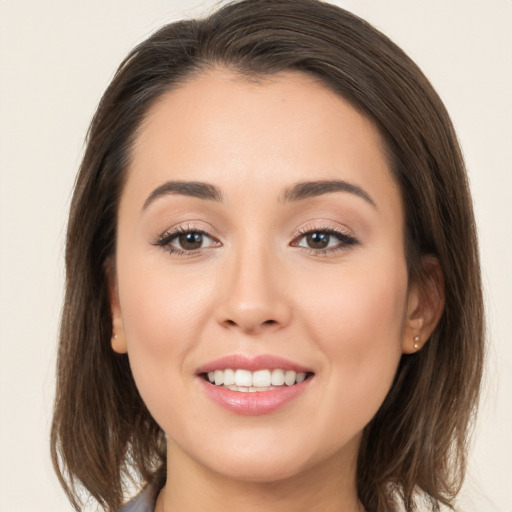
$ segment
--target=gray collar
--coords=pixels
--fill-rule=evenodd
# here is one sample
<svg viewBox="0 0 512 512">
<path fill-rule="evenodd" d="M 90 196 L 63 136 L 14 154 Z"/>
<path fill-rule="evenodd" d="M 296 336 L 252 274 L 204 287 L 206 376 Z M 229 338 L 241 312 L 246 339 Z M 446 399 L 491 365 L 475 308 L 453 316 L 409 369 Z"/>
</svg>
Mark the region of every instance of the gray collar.
<svg viewBox="0 0 512 512">
<path fill-rule="evenodd" d="M 155 502 L 155 498 L 156 498 L 153 486 L 148 484 L 143 491 L 131 500 L 120 509 L 119 512 L 154 512 Z"/>
</svg>

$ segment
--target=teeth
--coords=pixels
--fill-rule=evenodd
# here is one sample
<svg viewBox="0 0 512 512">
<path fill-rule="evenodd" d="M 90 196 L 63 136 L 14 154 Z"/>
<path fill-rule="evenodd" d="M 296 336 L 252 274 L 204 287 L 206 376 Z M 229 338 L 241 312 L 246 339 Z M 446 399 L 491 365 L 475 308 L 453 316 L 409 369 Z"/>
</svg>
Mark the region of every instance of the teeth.
<svg viewBox="0 0 512 512">
<path fill-rule="evenodd" d="M 272 373 L 272 385 L 276 386 L 280 386 L 284 384 L 285 380 L 284 371 L 280 369 L 274 369 Z"/>
<path fill-rule="evenodd" d="M 224 372 L 220 370 L 215 370 L 214 375 L 214 381 L 216 385 L 220 385 L 224 384 Z"/>
<path fill-rule="evenodd" d="M 232 385 L 228 386 L 222 386 L 232 391 L 250 392 L 267 391 L 271 390 L 276 389 L 276 388 L 272 386 L 266 387 L 239 387 L 235 385 Z"/>
<path fill-rule="evenodd" d="M 238 386 L 251 387 L 252 385 L 252 372 L 245 370 L 239 369 L 235 371 L 235 384 Z"/>
<path fill-rule="evenodd" d="M 264 391 L 271 390 L 284 385 L 289 386 L 303 382 L 306 377 L 306 373 L 297 373 L 291 370 L 286 371 L 281 369 L 276 369 L 272 370 L 266 369 L 253 372 L 242 369 L 227 369 L 225 370 L 216 370 L 208 373 L 207 376 L 209 382 L 218 386 L 222 386 L 234 391 L 249 392 Z"/>
<path fill-rule="evenodd" d="M 224 371 L 224 382 L 223 382 L 225 386 L 234 385 L 235 383 L 235 372 L 231 369 L 227 369 L 225 370 Z"/>
<path fill-rule="evenodd" d="M 292 385 L 295 383 L 296 379 L 296 372 L 292 371 L 286 371 L 284 375 L 284 383 L 288 386 Z"/>
<path fill-rule="evenodd" d="M 253 373 L 253 383 L 252 385 L 256 387 L 267 387 L 271 385 L 271 374 L 269 370 L 260 370 Z"/>
</svg>

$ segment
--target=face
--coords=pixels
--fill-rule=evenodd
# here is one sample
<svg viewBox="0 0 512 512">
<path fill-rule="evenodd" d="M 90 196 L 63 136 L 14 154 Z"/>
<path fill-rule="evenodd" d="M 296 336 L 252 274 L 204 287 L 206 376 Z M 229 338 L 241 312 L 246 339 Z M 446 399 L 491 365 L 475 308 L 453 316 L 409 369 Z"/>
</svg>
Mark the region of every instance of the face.
<svg viewBox="0 0 512 512">
<path fill-rule="evenodd" d="M 114 330 L 118 335 L 112 346 L 118 352 L 127 351 L 137 386 L 151 414 L 167 434 L 170 464 L 183 460 L 225 476 L 254 481 L 270 481 L 297 475 L 322 465 L 354 466 L 362 430 L 378 410 L 391 385 L 402 352 L 407 350 L 415 333 L 409 320 L 417 298 L 409 285 L 404 250 L 404 220 L 399 190 L 394 182 L 376 128 L 344 100 L 305 75 L 293 71 L 255 83 L 218 69 L 201 75 L 162 97 L 149 113 L 136 141 L 119 209 L 115 283 L 111 290 Z"/>
</svg>

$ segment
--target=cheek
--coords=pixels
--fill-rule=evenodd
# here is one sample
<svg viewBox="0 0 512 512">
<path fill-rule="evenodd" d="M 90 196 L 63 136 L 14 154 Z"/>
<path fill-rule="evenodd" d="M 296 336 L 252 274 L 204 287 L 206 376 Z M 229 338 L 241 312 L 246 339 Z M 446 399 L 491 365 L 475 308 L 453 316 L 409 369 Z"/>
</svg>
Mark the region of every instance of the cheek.
<svg viewBox="0 0 512 512">
<path fill-rule="evenodd" d="M 143 345 L 147 351 L 156 353 L 175 352 L 180 349 L 180 344 L 188 342 L 200 328 L 201 320 L 208 305 L 209 290 L 211 285 L 199 269 L 194 277 L 168 264 L 165 260 L 156 261 L 138 261 L 134 256 L 128 261 L 120 262 L 118 273 L 120 300 L 129 350 L 135 350 L 138 345 Z M 197 275 L 203 275 L 199 280 Z"/>
<path fill-rule="evenodd" d="M 164 410 L 167 417 L 173 417 L 186 406 L 184 398 L 187 384 L 180 376 L 193 374 L 193 369 L 187 367 L 187 357 L 201 341 L 201 334 L 205 319 L 205 312 L 210 307 L 209 298 L 212 284 L 204 278 L 199 283 L 196 275 L 195 280 L 182 271 L 172 270 L 165 260 L 158 262 L 143 260 L 132 253 L 130 258 L 125 258 L 118 262 L 118 276 L 120 303 L 122 312 L 129 359 L 134 378 L 142 398 L 160 425 L 167 424 L 166 416 L 162 416 Z"/>
<path fill-rule="evenodd" d="M 328 383 L 325 399 L 328 403 L 324 409 L 327 417 L 334 414 L 341 423 L 347 421 L 346 413 L 351 410 L 350 421 L 358 422 L 361 429 L 377 411 L 391 386 L 401 355 L 401 347 L 407 296 L 407 278 L 405 263 L 392 262 L 372 267 L 366 266 L 360 270 L 352 267 L 325 281 L 326 285 L 320 288 L 310 299 L 307 317 L 308 321 L 307 330 L 310 337 L 320 349 L 325 358 L 324 364 L 327 372 L 324 377 Z"/>
<path fill-rule="evenodd" d="M 314 282 L 306 282 L 302 295 L 305 299 L 305 304 L 311 327 L 324 333 L 318 338 L 329 344 L 329 350 L 342 353 L 349 347 L 364 354 L 370 346 L 376 349 L 388 347 L 391 342 L 400 345 L 407 300 L 407 274 L 405 262 L 394 255 L 387 262 L 381 260 L 376 264 L 348 265 L 333 272 L 328 270 L 324 276 L 317 273 L 314 277 Z"/>
</svg>

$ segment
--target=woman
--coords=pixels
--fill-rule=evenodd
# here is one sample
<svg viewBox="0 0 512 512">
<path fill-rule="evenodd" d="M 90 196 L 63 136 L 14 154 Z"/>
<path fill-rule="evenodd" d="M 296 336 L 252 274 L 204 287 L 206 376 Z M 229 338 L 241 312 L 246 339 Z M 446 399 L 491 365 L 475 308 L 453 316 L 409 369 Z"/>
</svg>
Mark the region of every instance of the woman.
<svg viewBox="0 0 512 512">
<path fill-rule="evenodd" d="M 126 500 L 123 490 L 130 478 L 146 489 L 126 510 L 273 510 L 393 511 L 401 504 L 410 512 L 425 498 L 431 511 L 452 503 L 464 475 L 467 433 L 478 395 L 482 367 L 483 317 L 475 226 L 463 162 L 448 115 L 434 90 L 413 62 L 387 38 L 360 19 L 336 7 L 312 0 L 248 0 L 227 5 L 206 19 L 169 24 L 140 45 L 124 60 L 101 102 L 90 129 L 88 145 L 75 188 L 68 229 L 66 299 L 63 314 L 52 447 L 57 472 L 76 509 L 80 508 L 77 482 L 107 510 L 117 510 Z"/>
</svg>

